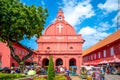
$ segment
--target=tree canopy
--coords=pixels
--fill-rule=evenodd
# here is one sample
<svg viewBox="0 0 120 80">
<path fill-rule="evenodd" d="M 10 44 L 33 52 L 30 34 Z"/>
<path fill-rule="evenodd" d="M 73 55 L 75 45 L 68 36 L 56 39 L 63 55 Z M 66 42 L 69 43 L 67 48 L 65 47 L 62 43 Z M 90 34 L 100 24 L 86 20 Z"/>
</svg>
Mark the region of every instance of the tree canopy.
<svg viewBox="0 0 120 80">
<path fill-rule="evenodd" d="M 35 35 L 37 37 L 39 37 L 40 36 L 42 31 L 44 28 L 45 21 L 48 14 L 47 13 L 47 9 L 42 7 L 41 6 L 37 8 L 33 5 L 32 6 L 28 6 L 23 4 L 18 0 L 0 0 L 0 37 L 1 41 L 6 41 L 4 42 L 13 41 L 19 41 L 23 39 L 24 37 L 29 38 Z"/>
<path fill-rule="evenodd" d="M 14 49 L 12 45 L 12 42 L 18 42 L 24 39 L 24 37 L 30 39 L 30 37 L 35 36 L 38 38 L 41 34 L 43 29 L 44 29 L 44 25 L 46 21 L 46 18 L 48 15 L 47 9 L 42 7 L 43 6 L 35 7 L 34 5 L 30 6 L 26 5 L 22 3 L 18 0 L 0 0 L 0 41 L 5 42 L 7 43 L 9 48 L 10 48 L 11 55 L 13 58 L 14 59 L 19 63 L 22 61 L 24 62 L 26 59 L 30 57 L 33 53 L 30 49 L 28 54 L 22 58 L 22 60 L 20 60 L 20 58 L 14 53 Z"/>
</svg>

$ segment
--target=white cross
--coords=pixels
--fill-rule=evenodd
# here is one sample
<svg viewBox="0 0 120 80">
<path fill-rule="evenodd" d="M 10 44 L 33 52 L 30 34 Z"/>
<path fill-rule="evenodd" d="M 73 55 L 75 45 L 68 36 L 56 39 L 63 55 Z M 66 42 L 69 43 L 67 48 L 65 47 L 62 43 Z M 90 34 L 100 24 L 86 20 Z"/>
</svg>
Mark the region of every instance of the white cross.
<svg viewBox="0 0 120 80">
<path fill-rule="evenodd" d="M 59 33 L 61 33 L 61 29 L 64 27 L 60 24 L 57 26 L 59 29 Z"/>
</svg>

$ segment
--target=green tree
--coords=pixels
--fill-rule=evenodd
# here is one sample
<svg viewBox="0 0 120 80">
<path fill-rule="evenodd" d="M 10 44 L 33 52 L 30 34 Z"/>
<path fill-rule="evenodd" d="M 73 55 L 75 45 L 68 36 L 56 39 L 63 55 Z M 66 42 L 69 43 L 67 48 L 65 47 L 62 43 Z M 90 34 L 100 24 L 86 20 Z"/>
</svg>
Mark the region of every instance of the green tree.
<svg viewBox="0 0 120 80">
<path fill-rule="evenodd" d="M 30 39 L 30 37 L 35 36 L 38 38 L 41 34 L 42 30 L 44 29 L 44 25 L 46 20 L 46 18 L 48 15 L 47 9 L 40 6 L 36 8 L 34 5 L 30 6 L 28 6 L 24 4 L 23 4 L 18 0 L 0 0 L 0 41 L 7 43 L 8 47 L 10 48 L 11 56 L 12 56 L 14 60 L 15 59 L 17 63 L 21 64 L 25 64 L 23 63 L 33 54 L 32 50 L 29 49 L 29 54 L 28 54 L 21 59 L 20 59 L 18 55 L 15 55 L 14 50 L 12 43 L 13 42 L 18 42 L 24 39 L 24 37 L 28 39 Z"/>
<path fill-rule="evenodd" d="M 54 65 L 52 56 L 51 55 L 49 59 L 48 72 L 48 80 L 53 80 L 55 76 Z"/>
</svg>

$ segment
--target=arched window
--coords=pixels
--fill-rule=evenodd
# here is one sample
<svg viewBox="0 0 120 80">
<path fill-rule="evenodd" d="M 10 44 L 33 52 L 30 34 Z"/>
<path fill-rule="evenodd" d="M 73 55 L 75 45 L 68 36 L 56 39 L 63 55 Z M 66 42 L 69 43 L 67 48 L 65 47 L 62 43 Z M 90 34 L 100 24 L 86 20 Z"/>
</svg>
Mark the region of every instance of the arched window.
<svg viewBox="0 0 120 80">
<path fill-rule="evenodd" d="M 50 61 L 46 58 L 44 58 L 42 62 L 42 66 L 48 66 L 49 62 Z"/>
<path fill-rule="evenodd" d="M 69 61 L 69 66 L 76 66 L 76 60 L 73 58 L 72 57 Z"/>
<path fill-rule="evenodd" d="M 56 66 L 63 65 L 63 60 L 60 58 L 59 57 L 56 61 Z"/>
</svg>

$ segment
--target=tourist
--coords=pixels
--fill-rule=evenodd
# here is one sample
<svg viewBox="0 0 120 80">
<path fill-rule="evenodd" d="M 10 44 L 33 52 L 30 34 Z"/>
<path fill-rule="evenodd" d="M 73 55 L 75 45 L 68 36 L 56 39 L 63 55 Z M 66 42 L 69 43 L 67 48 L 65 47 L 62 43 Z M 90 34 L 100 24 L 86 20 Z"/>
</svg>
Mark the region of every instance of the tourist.
<svg viewBox="0 0 120 80">
<path fill-rule="evenodd" d="M 110 69 L 108 65 L 106 68 L 106 73 L 109 74 L 110 74 Z"/>
<path fill-rule="evenodd" d="M 105 80 L 105 71 L 102 65 L 100 69 L 101 80 Z"/>
<path fill-rule="evenodd" d="M 120 75 L 120 67 L 118 67 L 117 74 Z"/>
<path fill-rule="evenodd" d="M 45 69 L 42 67 L 40 70 L 40 75 L 45 75 L 46 73 L 45 74 Z"/>
<path fill-rule="evenodd" d="M 20 73 L 20 69 L 18 67 L 15 71 L 16 73 Z"/>
<path fill-rule="evenodd" d="M 27 75 L 28 71 L 29 71 L 27 67 L 24 69 L 24 74 Z"/>
<path fill-rule="evenodd" d="M 57 72 L 60 73 L 60 66 L 58 66 Z"/>
<path fill-rule="evenodd" d="M 80 76 L 82 79 L 86 79 L 87 77 L 87 71 L 85 67 L 82 67 L 80 71 Z"/>
<path fill-rule="evenodd" d="M 93 73 L 91 69 L 87 71 L 87 80 L 92 80 L 92 75 Z"/>
<path fill-rule="evenodd" d="M 11 73 L 11 71 L 8 67 L 4 67 L 1 72 L 4 73 Z"/>
<path fill-rule="evenodd" d="M 94 80 L 101 80 L 101 74 L 100 76 L 101 72 L 100 74 L 100 69 L 97 68 L 95 72 L 94 73 Z"/>
<path fill-rule="evenodd" d="M 40 74 L 40 68 L 39 67 L 35 69 L 36 73 L 36 74 Z"/>
<path fill-rule="evenodd" d="M 61 73 L 65 72 L 65 70 L 61 65 L 60 70 Z"/>
<path fill-rule="evenodd" d="M 69 70 L 65 68 L 65 73 L 68 77 L 69 75 Z"/>
<path fill-rule="evenodd" d="M 116 75 L 118 71 L 118 68 L 116 67 L 113 69 L 116 70 L 112 73 Z"/>
<path fill-rule="evenodd" d="M 14 67 L 11 67 L 11 74 L 14 74 L 15 72 Z"/>
</svg>

